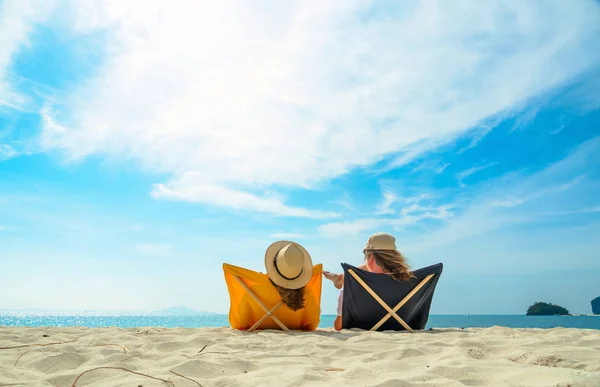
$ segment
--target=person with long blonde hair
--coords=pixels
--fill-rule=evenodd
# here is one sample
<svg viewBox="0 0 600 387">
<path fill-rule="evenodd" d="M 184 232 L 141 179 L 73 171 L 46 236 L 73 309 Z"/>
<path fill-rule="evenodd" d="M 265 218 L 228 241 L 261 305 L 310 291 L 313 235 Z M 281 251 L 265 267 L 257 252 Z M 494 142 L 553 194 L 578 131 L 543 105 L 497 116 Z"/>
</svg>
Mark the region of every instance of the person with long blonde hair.
<svg viewBox="0 0 600 387">
<path fill-rule="evenodd" d="M 386 233 L 376 233 L 369 238 L 363 251 L 364 257 L 364 263 L 357 267 L 370 272 L 377 273 L 386 274 L 398 281 L 407 281 L 414 277 L 406 258 L 401 252 L 397 250 L 395 242 L 395 237 Z M 343 289 L 344 275 L 330 272 L 324 270 L 323 274 L 327 279 L 331 280 L 336 288 Z M 343 290 L 341 290 L 338 299 L 337 316 L 334 322 L 334 328 L 339 331 L 342 326 L 342 316 Z"/>
</svg>

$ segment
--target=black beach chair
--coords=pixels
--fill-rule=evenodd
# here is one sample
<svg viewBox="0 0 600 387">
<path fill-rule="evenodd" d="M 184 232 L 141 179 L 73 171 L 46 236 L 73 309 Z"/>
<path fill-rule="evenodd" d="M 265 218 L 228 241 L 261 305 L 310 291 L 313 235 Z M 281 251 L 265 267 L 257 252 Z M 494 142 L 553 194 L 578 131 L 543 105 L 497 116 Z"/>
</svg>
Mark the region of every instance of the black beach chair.
<svg viewBox="0 0 600 387">
<path fill-rule="evenodd" d="M 410 332 L 423 329 L 426 325 L 435 288 L 444 266 L 440 263 L 435 265 L 412 271 L 416 278 L 406 282 L 395 281 L 390 275 L 372 273 L 347 264 L 342 264 L 344 272 L 344 282 L 342 316 L 342 329 L 357 328 L 368 330 L 406 330 Z"/>
</svg>

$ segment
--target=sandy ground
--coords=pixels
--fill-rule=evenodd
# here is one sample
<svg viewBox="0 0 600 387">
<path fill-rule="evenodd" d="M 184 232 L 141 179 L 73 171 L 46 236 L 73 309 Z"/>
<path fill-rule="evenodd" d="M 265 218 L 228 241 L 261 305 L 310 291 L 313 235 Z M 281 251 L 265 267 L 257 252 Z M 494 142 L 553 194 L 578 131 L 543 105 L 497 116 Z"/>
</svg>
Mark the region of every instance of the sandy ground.
<svg viewBox="0 0 600 387">
<path fill-rule="evenodd" d="M 373 386 L 600 386 L 600 331 L 573 329 L 513 329 L 498 327 L 483 329 L 442 329 L 415 333 L 347 331 L 339 333 L 327 330 L 308 333 L 287 333 L 270 331 L 245 333 L 226 328 L 178 329 L 144 328 L 130 329 L 108 328 L 26 328 L 0 327 L 0 386 L 172 386 L 298 386 L 302 385 Z"/>
</svg>

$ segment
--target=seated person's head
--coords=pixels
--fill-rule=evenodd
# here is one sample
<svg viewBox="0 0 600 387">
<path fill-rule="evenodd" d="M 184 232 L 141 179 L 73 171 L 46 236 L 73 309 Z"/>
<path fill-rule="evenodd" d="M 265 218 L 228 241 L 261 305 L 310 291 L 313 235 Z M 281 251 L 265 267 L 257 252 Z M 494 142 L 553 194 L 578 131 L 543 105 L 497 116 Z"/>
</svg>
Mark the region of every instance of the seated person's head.
<svg viewBox="0 0 600 387">
<path fill-rule="evenodd" d="M 286 241 L 280 241 L 272 244 L 267 250 L 265 256 L 265 264 L 268 277 L 277 290 L 286 306 L 294 311 L 304 308 L 305 301 L 304 296 L 305 287 L 312 278 L 312 261 L 310 256 L 306 250 L 297 243 Z"/>
<path fill-rule="evenodd" d="M 396 248 L 395 239 L 392 235 L 384 233 L 377 233 L 370 237 L 363 251 L 366 264 L 370 272 L 377 273 L 385 273 L 390 275 L 395 279 L 399 281 L 406 281 L 413 277 L 408 263 L 406 259 Z"/>
</svg>

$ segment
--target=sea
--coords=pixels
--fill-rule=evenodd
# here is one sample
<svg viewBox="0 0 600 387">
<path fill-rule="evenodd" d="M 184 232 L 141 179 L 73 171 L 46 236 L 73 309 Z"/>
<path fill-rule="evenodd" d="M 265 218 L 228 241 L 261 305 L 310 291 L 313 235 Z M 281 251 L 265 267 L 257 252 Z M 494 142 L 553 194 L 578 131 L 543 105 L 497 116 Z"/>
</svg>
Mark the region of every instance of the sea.
<svg viewBox="0 0 600 387">
<path fill-rule="evenodd" d="M 127 328 L 142 327 L 189 328 L 212 327 L 225 327 L 229 326 L 227 315 L 210 313 L 189 315 L 158 315 L 154 314 L 146 315 L 114 314 L 108 315 L 83 313 L 79 314 L 17 313 L 0 313 L 0 326 L 53 327 L 83 326 L 88 327 L 116 327 Z M 554 328 L 558 327 L 588 329 L 600 329 L 600 315 L 550 316 L 500 315 L 430 315 L 426 328 L 465 328 L 476 327 L 481 328 L 499 326 L 514 328 Z M 324 328 L 332 328 L 335 315 L 322 315 L 319 327 Z"/>
</svg>

